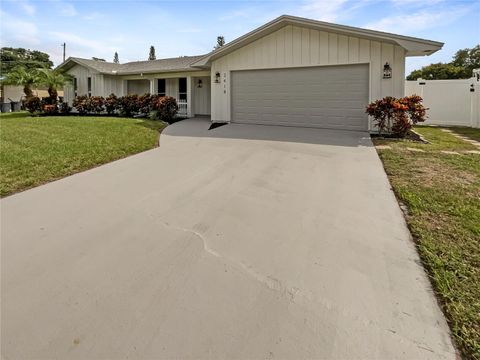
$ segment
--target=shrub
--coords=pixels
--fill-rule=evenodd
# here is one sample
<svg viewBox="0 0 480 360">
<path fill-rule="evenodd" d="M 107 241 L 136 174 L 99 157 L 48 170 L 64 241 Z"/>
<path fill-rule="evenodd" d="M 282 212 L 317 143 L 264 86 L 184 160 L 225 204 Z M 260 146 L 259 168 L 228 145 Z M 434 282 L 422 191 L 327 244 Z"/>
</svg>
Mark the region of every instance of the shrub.
<svg viewBox="0 0 480 360">
<path fill-rule="evenodd" d="M 160 97 L 155 101 L 152 107 L 155 112 L 157 118 L 170 123 L 175 117 L 178 111 L 178 105 L 175 98 L 168 96 Z"/>
<path fill-rule="evenodd" d="M 426 108 L 422 107 L 422 97 L 415 95 L 398 99 L 388 96 L 370 103 L 366 109 L 366 113 L 373 117 L 380 134 L 384 132 L 388 132 L 400 137 L 405 137 L 413 125 L 426 120 Z"/>
<path fill-rule="evenodd" d="M 57 105 L 49 104 L 43 104 L 42 107 L 43 113 L 46 115 L 53 115 L 58 113 L 58 110 Z"/>
<path fill-rule="evenodd" d="M 41 110 L 41 101 L 39 97 L 35 96 L 32 96 L 27 98 L 23 101 L 23 105 L 26 110 L 33 114 L 33 113 L 38 112 Z"/>
<path fill-rule="evenodd" d="M 89 109 L 88 96 L 86 95 L 80 95 L 75 98 L 72 105 L 75 107 L 79 114 L 84 115 L 88 113 Z"/>
<path fill-rule="evenodd" d="M 148 93 L 138 97 L 138 102 L 139 112 L 146 115 L 149 114 L 152 108 L 151 100 L 152 96 Z"/>
<path fill-rule="evenodd" d="M 118 99 L 116 95 L 112 93 L 106 98 L 104 102 L 105 108 L 108 114 L 111 115 L 117 110 L 118 106 Z"/>
<path fill-rule="evenodd" d="M 71 112 L 72 108 L 72 107 L 69 106 L 68 102 L 61 102 L 59 105 L 59 112 L 62 114 L 69 114 Z"/>
<path fill-rule="evenodd" d="M 87 99 L 87 108 L 88 112 L 93 113 L 100 113 L 104 111 L 104 104 L 105 100 L 103 97 L 99 96 L 91 96 L 91 97 Z"/>
<path fill-rule="evenodd" d="M 126 95 L 118 98 L 119 112 L 120 110 L 121 115 L 130 117 L 137 113 L 138 113 L 140 108 L 138 99 L 139 99 L 138 95 L 134 94 L 130 95 Z"/>
</svg>

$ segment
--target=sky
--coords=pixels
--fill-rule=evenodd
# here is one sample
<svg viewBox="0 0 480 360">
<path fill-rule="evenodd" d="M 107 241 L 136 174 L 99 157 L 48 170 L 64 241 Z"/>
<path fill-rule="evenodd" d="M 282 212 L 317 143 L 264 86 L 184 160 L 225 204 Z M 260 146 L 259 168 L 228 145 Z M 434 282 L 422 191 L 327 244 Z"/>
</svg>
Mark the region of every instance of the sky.
<svg viewBox="0 0 480 360">
<path fill-rule="evenodd" d="M 116 50 L 121 62 L 147 60 L 150 45 L 155 46 L 157 58 L 204 54 L 212 50 L 218 35 L 223 35 L 228 42 L 283 14 L 293 15 L 340 24 L 390 32 L 444 42 L 444 48 L 431 56 L 407 58 L 406 73 L 425 65 L 437 62 L 449 62 L 457 49 L 470 48 L 480 43 L 480 0 L 316 0 L 236 1 L 232 0 L 218 1 L 190 1 L 76 0 L 0 0 L 0 46 L 21 47 L 47 52 L 57 66 L 62 60 L 62 42 L 67 44 L 66 55 L 88 58 L 97 57 L 112 61 Z"/>
</svg>

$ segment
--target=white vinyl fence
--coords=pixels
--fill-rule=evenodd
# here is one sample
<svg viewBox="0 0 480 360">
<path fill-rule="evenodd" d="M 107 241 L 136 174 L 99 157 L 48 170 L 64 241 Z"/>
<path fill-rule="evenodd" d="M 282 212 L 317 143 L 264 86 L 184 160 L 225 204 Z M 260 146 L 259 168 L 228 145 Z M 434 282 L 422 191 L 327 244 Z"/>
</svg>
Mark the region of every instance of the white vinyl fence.
<svg viewBox="0 0 480 360">
<path fill-rule="evenodd" d="M 405 95 L 411 95 L 416 94 L 421 96 L 424 100 L 424 106 L 428 108 L 426 125 L 467 126 L 480 128 L 480 81 L 477 75 L 469 79 L 447 80 L 427 80 L 419 79 L 415 81 L 406 81 L 405 88 Z"/>
</svg>

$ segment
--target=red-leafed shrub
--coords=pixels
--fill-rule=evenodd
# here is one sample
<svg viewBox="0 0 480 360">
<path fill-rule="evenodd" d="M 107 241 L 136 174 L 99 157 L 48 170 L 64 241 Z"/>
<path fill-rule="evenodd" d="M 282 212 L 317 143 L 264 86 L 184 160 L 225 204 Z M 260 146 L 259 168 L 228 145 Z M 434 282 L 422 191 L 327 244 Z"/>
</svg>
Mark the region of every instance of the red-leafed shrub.
<svg viewBox="0 0 480 360">
<path fill-rule="evenodd" d="M 104 111 L 104 104 L 105 100 L 103 97 L 99 96 L 91 96 L 91 97 L 87 99 L 87 111 L 90 113 L 96 113 L 98 114 Z"/>
<path fill-rule="evenodd" d="M 87 95 L 81 95 L 74 98 L 72 105 L 78 112 L 79 114 L 84 115 L 88 113 L 89 111 L 89 107 L 90 105 L 88 99 L 89 99 Z"/>
<path fill-rule="evenodd" d="M 41 101 L 39 97 L 35 96 L 30 96 L 32 97 L 27 97 L 23 102 L 23 104 L 24 108 L 28 111 L 33 114 L 33 113 L 41 111 Z"/>
<path fill-rule="evenodd" d="M 147 93 L 138 97 L 138 104 L 139 112 L 145 115 L 147 115 L 150 113 L 151 109 L 151 95 Z"/>
<path fill-rule="evenodd" d="M 139 99 L 138 95 L 134 94 L 130 94 L 132 95 L 126 95 L 118 98 L 118 102 L 119 110 L 122 116 L 125 116 L 130 117 L 139 112 L 140 108 Z"/>
<path fill-rule="evenodd" d="M 57 105 L 53 104 L 46 104 L 42 105 L 43 114 L 48 115 L 53 115 L 58 113 L 58 110 Z"/>
<path fill-rule="evenodd" d="M 106 98 L 104 103 L 106 111 L 110 115 L 114 114 L 115 110 L 117 110 L 119 105 L 118 104 L 118 99 L 116 95 L 112 93 Z"/>
<path fill-rule="evenodd" d="M 156 111 L 156 118 L 168 122 L 172 122 L 176 115 L 178 111 L 178 105 L 175 98 L 168 96 L 159 97 L 156 102 L 152 104 L 153 110 Z"/>
<path fill-rule="evenodd" d="M 382 99 L 374 101 L 367 106 L 366 113 L 372 117 L 375 122 L 380 134 L 384 132 L 392 133 L 399 137 L 405 137 L 414 124 L 426 121 L 426 108 L 422 107 L 422 97 L 415 95 L 410 96 L 398 99 L 393 97 L 388 96 Z"/>
</svg>

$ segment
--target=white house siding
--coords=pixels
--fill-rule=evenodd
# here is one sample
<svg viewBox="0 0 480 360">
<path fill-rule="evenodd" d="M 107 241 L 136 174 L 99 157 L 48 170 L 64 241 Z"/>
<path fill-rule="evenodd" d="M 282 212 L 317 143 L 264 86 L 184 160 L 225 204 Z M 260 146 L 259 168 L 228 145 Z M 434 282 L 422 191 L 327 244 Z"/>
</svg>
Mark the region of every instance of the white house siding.
<svg viewBox="0 0 480 360">
<path fill-rule="evenodd" d="M 89 68 L 80 65 L 76 65 L 70 69 L 69 69 L 68 73 L 73 76 L 77 79 L 77 95 L 87 95 L 88 91 L 88 77 L 92 77 L 92 96 L 94 93 L 93 91 L 95 87 L 94 83 L 96 82 L 98 83 L 103 81 L 100 79 L 96 79 L 96 75 L 101 75 L 97 72 Z M 65 87 L 65 101 L 72 103 L 74 96 L 74 92 L 73 85 Z M 98 93 L 94 95 L 99 95 Z"/>
<path fill-rule="evenodd" d="M 369 100 L 377 99 L 388 95 L 401 97 L 404 93 L 405 51 L 401 46 L 328 32 L 315 30 L 296 26 L 288 25 L 268 35 L 213 61 L 211 69 L 212 87 L 212 121 L 231 121 L 230 80 L 231 71 L 236 70 L 279 68 L 366 63 L 370 63 L 370 91 Z M 393 70 L 391 79 L 383 79 L 383 66 L 387 61 Z M 221 73 L 221 84 L 215 83 L 215 72 Z"/>
<path fill-rule="evenodd" d="M 123 81 L 121 78 L 114 76 L 103 75 L 103 80 L 104 84 L 103 95 L 100 95 L 105 97 L 113 93 L 114 94 L 118 96 L 124 96 Z"/>
<path fill-rule="evenodd" d="M 146 80 L 128 80 L 127 83 L 127 94 L 135 94 L 142 95 L 150 92 L 150 81 L 145 79 Z"/>
<path fill-rule="evenodd" d="M 209 115 L 211 112 L 211 88 L 210 77 L 195 77 L 193 83 L 193 100 L 194 114 L 203 115 Z M 202 82 L 202 86 L 200 89 L 198 86 L 198 82 L 200 79 Z"/>
</svg>

